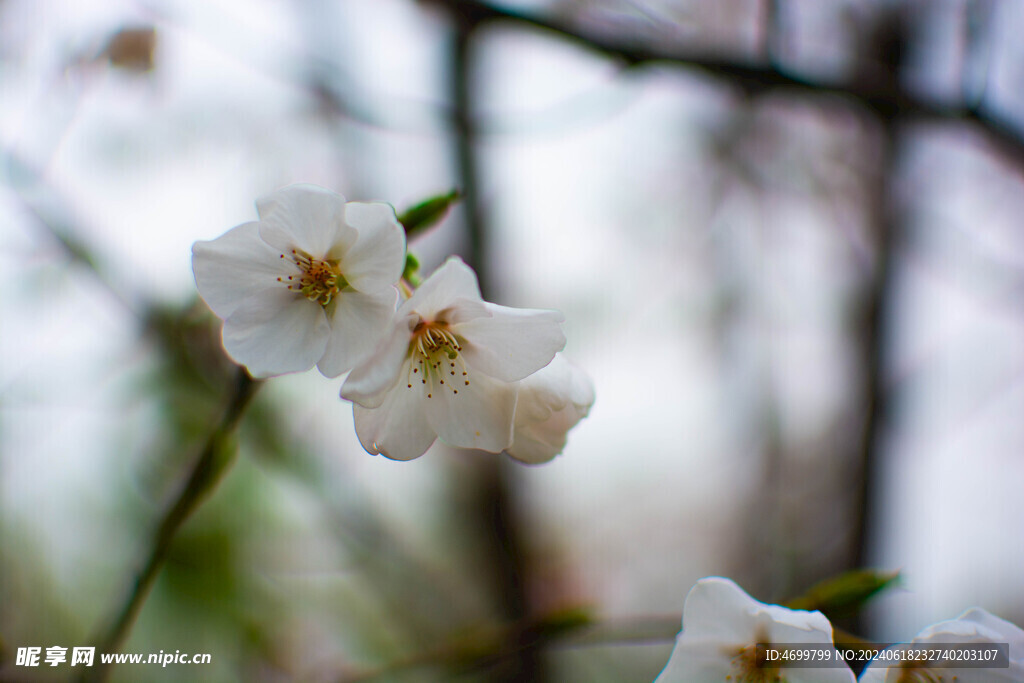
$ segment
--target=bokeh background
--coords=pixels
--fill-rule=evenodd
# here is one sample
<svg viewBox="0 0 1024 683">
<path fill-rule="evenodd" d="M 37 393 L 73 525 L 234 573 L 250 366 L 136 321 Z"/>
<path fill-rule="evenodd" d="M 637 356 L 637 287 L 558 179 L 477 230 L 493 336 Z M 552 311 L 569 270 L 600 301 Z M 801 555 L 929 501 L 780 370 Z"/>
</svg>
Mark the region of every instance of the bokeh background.
<svg viewBox="0 0 1024 683">
<path fill-rule="evenodd" d="M 502 304 L 563 310 L 570 358 L 592 375 L 598 399 L 558 460 L 536 467 L 439 446 L 414 462 L 394 463 L 361 450 L 339 384 L 313 372 L 271 379 L 241 425 L 238 462 L 181 532 L 124 648 L 130 652 L 210 652 L 207 667 L 120 667 L 111 680 L 303 681 L 650 681 L 666 663 L 687 590 L 702 575 L 728 575 L 761 600 L 782 601 L 847 568 L 901 570 L 901 587 L 887 592 L 849 626 L 877 641 L 896 641 L 975 605 L 1024 624 L 1024 381 L 1024 5 L 1013 1 L 693 0 L 347 0 L 0 0 L 0 679 L 65 680 L 72 670 L 14 667 L 17 647 L 89 645 L 127 592 L 155 526 L 221 411 L 234 371 L 220 351 L 217 322 L 197 297 L 190 269 L 190 245 L 255 217 L 254 198 L 285 184 L 309 182 L 402 208 L 455 187 L 467 195 L 446 221 L 412 245 L 428 272 L 453 252 L 476 264 L 487 297 Z"/>
</svg>

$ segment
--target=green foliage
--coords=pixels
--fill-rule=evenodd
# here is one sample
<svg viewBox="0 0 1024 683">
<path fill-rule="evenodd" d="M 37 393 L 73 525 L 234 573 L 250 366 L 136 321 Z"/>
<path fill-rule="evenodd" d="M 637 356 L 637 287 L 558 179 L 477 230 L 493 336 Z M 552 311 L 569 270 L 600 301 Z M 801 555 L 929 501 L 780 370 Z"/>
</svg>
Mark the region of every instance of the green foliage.
<svg viewBox="0 0 1024 683">
<path fill-rule="evenodd" d="M 538 638 L 553 638 L 563 636 L 593 624 L 594 620 L 593 616 L 587 608 L 580 606 L 576 606 L 553 611 L 537 621 L 533 628 Z"/>
<path fill-rule="evenodd" d="M 448 193 L 429 198 L 411 207 L 397 217 L 403 226 L 409 239 L 433 226 L 443 219 L 451 206 L 462 199 L 462 195 L 459 190 L 453 190 Z"/>
<path fill-rule="evenodd" d="M 402 278 L 414 286 L 418 286 L 420 283 L 420 279 L 417 274 L 420 265 L 418 260 L 411 252 L 407 252 L 405 266 L 403 271 Z"/>
<path fill-rule="evenodd" d="M 899 572 L 885 572 L 869 569 L 861 569 L 848 571 L 815 584 L 802 595 L 786 603 L 785 606 L 794 609 L 822 611 L 830 620 L 853 615 L 859 612 L 865 603 L 882 591 L 897 584 L 899 579 Z"/>
</svg>

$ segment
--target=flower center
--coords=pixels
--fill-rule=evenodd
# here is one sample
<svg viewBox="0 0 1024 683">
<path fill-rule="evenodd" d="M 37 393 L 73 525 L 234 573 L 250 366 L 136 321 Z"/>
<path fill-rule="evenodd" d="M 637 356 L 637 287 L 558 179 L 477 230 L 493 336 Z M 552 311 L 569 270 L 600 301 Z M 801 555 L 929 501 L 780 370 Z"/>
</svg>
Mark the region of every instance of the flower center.
<svg viewBox="0 0 1024 683">
<path fill-rule="evenodd" d="M 432 398 L 435 392 L 447 389 L 454 395 L 458 394 L 458 386 L 468 386 L 470 382 L 466 365 L 461 356 L 462 346 L 445 322 L 421 320 L 415 327 L 409 349 L 411 359 L 410 370 L 407 380 L 407 387 L 411 389 L 418 384 L 425 389 L 427 398 Z"/>
<path fill-rule="evenodd" d="M 292 249 L 290 255 L 281 254 L 281 259 L 290 258 L 299 269 L 300 273 L 296 276 L 278 277 L 277 280 L 286 284 L 289 290 L 300 293 L 308 299 L 326 307 L 347 283 L 340 271 L 337 261 L 317 259 L 304 252 Z"/>
<path fill-rule="evenodd" d="M 899 667 L 901 671 L 896 683 L 941 683 L 944 679 L 937 674 L 933 673 L 929 668 L 922 663 L 910 661 L 906 661 L 901 663 Z"/>
<path fill-rule="evenodd" d="M 785 679 L 779 674 L 778 668 L 766 665 L 766 649 L 754 645 L 738 648 L 731 660 L 731 673 L 724 679 L 730 683 L 785 683 Z"/>
</svg>

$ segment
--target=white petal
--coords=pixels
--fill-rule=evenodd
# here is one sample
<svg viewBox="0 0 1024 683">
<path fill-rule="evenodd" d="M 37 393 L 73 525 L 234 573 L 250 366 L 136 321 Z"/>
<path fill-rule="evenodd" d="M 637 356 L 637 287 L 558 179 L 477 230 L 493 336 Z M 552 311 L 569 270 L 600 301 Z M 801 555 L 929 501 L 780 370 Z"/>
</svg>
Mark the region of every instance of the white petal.
<svg viewBox="0 0 1024 683">
<path fill-rule="evenodd" d="M 513 308 L 486 303 L 486 307 L 492 316 L 478 318 L 453 326 L 452 332 L 465 341 L 464 356 L 468 364 L 498 379 L 510 382 L 520 380 L 548 364 L 557 352 L 564 348 L 566 340 L 559 324 L 565 319 L 562 314 L 556 311 Z"/>
<path fill-rule="evenodd" d="M 429 425 L 424 414 L 422 400 L 417 392 L 410 390 L 403 384 L 397 382 L 386 395 L 381 405 L 373 409 L 364 408 L 357 404 L 353 404 L 355 427 L 363 447 L 371 454 L 379 453 L 395 460 L 411 460 L 423 454 L 436 441 L 436 433 Z M 407 362 L 405 368 L 407 374 L 410 367 Z"/>
<path fill-rule="evenodd" d="M 507 449 L 508 454 L 515 459 L 532 464 L 548 462 L 563 451 L 568 439 L 568 433 L 584 415 L 575 410 L 575 406 L 569 405 L 555 412 L 546 420 L 514 429 L 512 445 Z"/>
<path fill-rule="evenodd" d="M 782 669 L 785 683 L 856 683 L 857 680 L 852 670 L 846 666 L 834 667 L 829 668 L 791 667 Z"/>
<path fill-rule="evenodd" d="M 689 683 L 695 681 L 724 681 L 730 674 L 735 681 L 739 673 L 733 660 L 740 648 L 753 648 L 759 642 L 832 645 L 832 629 L 828 621 L 821 613 L 788 609 L 755 601 L 730 580 L 718 577 L 712 577 L 699 580 L 686 598 L 683 613 L 683 628 L 669 661 L 656 683 Z M 787 683 L 855 683 L 854 675 L 848 667 L 834 668 L 783 668 Z"/>
<path fill-rule="evenodd" d="M 945 667 L 939 668 L 923 667 L 914 669 L 915 677 L 907 679 L 906 670 L 885 660 L 875 659 L 863 672 L 859 679 L 860 683 L 900 683 L 907 680 L 918 681 L 938 681 L 942 683 L 949 681 L 957 683 L 1019 683 L 1024 680 L 1024 674 L 1019 666 L 1015 667 L 1012 661 L 1009 668 L 959 668 Z M 898 645 L 887 650 L 902 647 Z M 957 642 L 952 640 L 944 642 Z"/>
<path fill-rule="evenodd" d="M 349 290 L 343 291 L 334 299 L 330 316 L 331 334 L 324 354 L 317 365 L 326 377 L 336 377 L 370 356 L 381 343 L 394 314 L 398 291 L 392 287 L 388 290 L 370 294 Z"/>
<path fill-rule="evenodd" d="M 277 277 L 298 272 L 291 261 L 284 263 L 276 252 L 259 237 L 259 223 L 252 222 L 235 227 L 217 239 L 210 241 L 198 241 L 193 246 L 193 271 L 200 295 L 219 318 L 227 318 L 246 298 L 263 289 L 278 286 Z"/>
<path fill-rule="evenodd" d="M 549 461 L 562 451 L 566 445 L 568 431 L 587 415 L 594 400 L 594 388 L 588 376 L 558 353 L 550 364 L 520 382 L 516 408 L 513 442 L 507 451 L 509 455 L 521 461 L 534 464 Z"/>
<path fill-rule="evenodd" d="M 680 642 L 673 650 L 665 667 L 654 683 L 685 683 L 701 681 L 728 683 L 738 678 L 733 675 L 730 663 L 716 647 L 715 642 L 702 645 L 685 646 Z"/>
<path fill-rule="evenodd" d="M 492 314 L 488 308 L 488 304 L 484 301 L 464 298 L 456 298 L 446 307 L 437 313 L 435 320 L 455 325 L 479 318 L 491 317 Z"/>
<path fill-rule="evenodd" d="M 540 464 L 550 461 L 564 450 L 568 440 L 568 429 L 560 431 L 553 429 L 548 430 L 538 429 L 523 431 L 516 429 L 514 432 L 512 445 L 506 451 L 508 455 L 523 463 L 532 464 Z"/>
<path fill-rule="evenodd" d="M 358 235 L 356 230 L 345 223 L 345 200 L 342 196 L 320 187 L 304 184 L 298 184 L 283 188 L 257 199 L 257 207 L 260 218 L 260 235 L 270 246 L 287 255 L 296 247 L 317 258 L 323 258 L 331 249 L 347 249 L 354 243 Z"/>
<path fill-rule="evenodd" d="M 517 385 L 500 381 L 471 371 L 468 377 L 469 385 L 455 379 L 455 388 L 449 384 L 432 386 L 431 398 L 424 400 L 426 415 L 431 426 L 446 444 L 457 447 L 478 449 L 496 453 L 508 448 L 511 440 Z"/>
<path fill-rule="evenodd" d="M 760 610 L 768 606 L 753 599 L 731 580 L 723 577 L 708 577 L 698 581 L 688 593 L 684 605 L 682 624 L 684 634 L 725 644 L 742 646 L 752 641 L 756 635 L 752 616 Z"/>
<path fill-rule="evenodd" d="M 365 292 L 381 291 L 392 287 L 400 278 L 404 268 L 406 245 L 404 230 L 398 222 L 393 208 L 389 204 L 349 202 L 344 210 L 346 223 L 358 230 L 358 240 L 340 256 L 340 268 L 347 282 L 356 289 Z"/>
<path fill-rule="evenodd" d="M 341 390 L 341 397 L 359 404 L 366 408 L 375 408 L 385 400 L 385 392 L 395 384 L 407 359 L 413 328 L 418 321 L 415 315 L 396 315 L 387 336 L 382 340 L 376 353 L 356 366 L 345 380 Z"/>
<path fill-rule="evenodd" d="M 472 269 L 456 257 L 452 257 L 423 282 L 410 299 L 404 303 L 400 311 L 414 311 L 424 318 L 433 319 L 436 314 L 449 307 L 458 299 L 466 299 L 472 301 L 481 301 L 481 296 L 476 276 Z"/>
<path fill-rule="evenodd" d="M 263 377 L 310 369 L 322 356 L 330 333 L 328 322 L 321 306 L 283 288 L 273 288 L 247 298 L 224 323 L 223 342 L 226 350 L 233 359 L 247 367 L 253 376 Z"/>
<path fill-rule="evenodd" d="M 571 406 L 585 415 L 595 400 L 593 384 L 587 374 L 565 358 L 562 354 L 557 354 L 549 364 L 521 381 L 516 421 L 517 425 L 546 419 L 556 412 Z"/>
<path fill-rule="evenodd" d="M 959 643 L 973 643 L 978 644 L 1009 643 L 1010 666 L 1006 668 L 929 668 L 920 670 L 921 680 L 925 679 L 924 674 L 929 673 L 962 683 L 1007 683 L 1024 681 L 1024 630 L 979 608 L 973 608 L 954 620 L 943 621 L 925 628 L 912 640 L 913 644 Z M 882 683 L 891 680 L 896 681 L 903 672 L 883 659 L 876 659 L 864 672 L 860 680 L 872 683 Z"/>
<path fill-rule="evenodd" d="M 1004 641 L 1011 644 L 1011 648 L 1019 647 L 1023 650 L 1017 654 L 1024 660 L 1024 630 L 1012 623 L 1002 619 L 980 608 L 973 608 L 966 611 L 955 620 L 941 623 L 923 630 L 915 640 L 929 638 L 936 632 L 945 634 L 944 626 L 950 627 L 958 623 L 969 627 L 967 632 L 995 641 Z"/>
</svg>

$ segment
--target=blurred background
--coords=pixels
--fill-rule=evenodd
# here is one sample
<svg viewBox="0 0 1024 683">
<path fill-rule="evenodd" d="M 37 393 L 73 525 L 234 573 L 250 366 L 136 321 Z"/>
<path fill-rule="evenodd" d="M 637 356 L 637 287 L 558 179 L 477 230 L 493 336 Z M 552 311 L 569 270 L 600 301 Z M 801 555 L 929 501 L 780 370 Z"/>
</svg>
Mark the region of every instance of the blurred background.
<svg viewBox="0 0 1024 683">
<path fill-rule="evenodd" d="M 667 661 L 687 590 L 703 575 L 729 575 L 759 600 L 783 601 L 836 572 L 863 566 L 902 571 L 901 587 L 883 594 L 851 627 L 874 641 L 897 641 L 975 605 L 1024 624 L 1024 459 L 1024 41 L 1024 5 L 1011 1 L 695 0 L 307 0 L 0 0 L 0 680 L 66 680 L 71 667 L 14 667 L 17 647 L 92 645 L 127 593 L 157 524 L 222 410 L 234 373 L 220 348 L 218 322 L 195 295 L 190 245 L 255 218 L 254 198 L 283 185 L 303 181 L 403 208 L 455 187 L 467 194 L 445 222 L 411 245 L 428 272 L 453 252 L 477 266 L 487 298 L 506 304 L 565 312 L 568 356 L 593 377 L 598 401 L 553 463 L 529 468 L 499 456 L 435 448 L 414 462 L 392 462 L 361 450 L 338 382 L 312 372 L 270 380 L 238 432 L 239 457 L 212 496 L 182 529 L 123 649 L 129 652 L 210 652 L 212 665 L 116 668 L 111 681 L 652 681 Z"/>
</svg>

